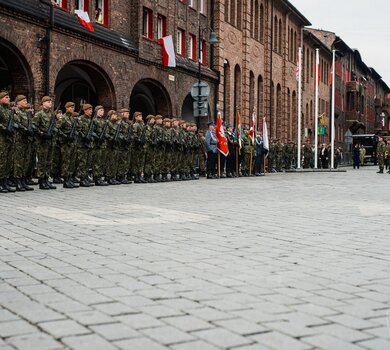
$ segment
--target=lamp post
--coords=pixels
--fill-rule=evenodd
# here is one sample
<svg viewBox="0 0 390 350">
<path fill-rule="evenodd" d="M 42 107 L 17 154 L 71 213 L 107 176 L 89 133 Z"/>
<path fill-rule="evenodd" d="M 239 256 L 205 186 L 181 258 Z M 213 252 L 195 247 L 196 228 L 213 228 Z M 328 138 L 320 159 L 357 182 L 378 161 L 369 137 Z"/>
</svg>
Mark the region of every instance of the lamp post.
<svg viewBox="0 0 390 350">
<path fill-rule="evenodd" d="M 383 112 L 380 114 L 381 117 L 382 129 L 385 125 L 385 118 L 386 114 Z"/>
<path fill-rule="evenodd" d="M 204 34 L 207 30 L 210 30 L 209 44 L 212 45 L 219 43 L 216 34 L 212 28 L 208 26 L 202 29 L 200 25 L 199 25 L 198 46 L 198 100 L 196 101 L 200 102 L 202 99 L 202 95 L 201 97 L 202 92 L 201 81 L 201 73 L 202 53 L 202 38 Z M 198 128 L 199 126 L 199 116 L 198 118 Z"/>
</svg>

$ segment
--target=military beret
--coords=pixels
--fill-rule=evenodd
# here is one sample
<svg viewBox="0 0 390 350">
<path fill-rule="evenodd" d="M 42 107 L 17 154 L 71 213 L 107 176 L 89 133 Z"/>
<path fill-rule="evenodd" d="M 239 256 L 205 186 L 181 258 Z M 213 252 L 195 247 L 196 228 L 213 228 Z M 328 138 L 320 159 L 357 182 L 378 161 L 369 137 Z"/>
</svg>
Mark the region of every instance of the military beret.
<svg viewBox="0 0 390 350">
<path fill-rule="evenodd" d="M 122 108 L 120 111 L 120 113 L 123 113 L 130 112 L 129 109 L 125 108 Z"/>
<path fill-rule="evenodd" d="M 15 103 L 17 103 L 23 100 L 27 99 L 28 98 L 24 95 L 17 95 L 15 99 Z"/>
<path fill-rule="evenodd" d="M 65 104 L 65 108 L 73 107 L 76 105 L 72 102 L 68 102 Z"/>
<path fill-rule="evenodd" d="M 188 123 L 184 120 L 179 120 L 179 125 L 186 124 Z"/>
<path fill-rule="evenodd" d="M 150 114 L 146 117 L 147 122 L 148 121 L 153 118 L 154 120 L 155 116 Z"/>
<path fill-rule="evenodd" d="M 100 105 L 97 105 L 94 110 L 96 112 L 101 109 L 104 109 L 104 107 Z"/>
<path fill-rule="evenodd" d="M 49 96 L 44 96 L 43 98 L 42 96 L 41 103 L 42 103 L 50 101 L 52 101 L 52 98 Z"/>
<path fill-rule="evenodd" d="M 3 97 L 9 96 L 9 93 L 6 91 L 1 91 L 0 94 L 0 99 L 5 98 Z"/>
<path fill-rule="evenodd" d="M 155 118 L 155 120 L 159 120 L 164 118 L 160 115 L 156 115 Z"/>
<path fill-rule="evenodd" d="M 85 111 L 89 109 L 92 109 L 94 107 L 90 104 L 84 104 L 83 107 L 83 111 Z"/>
<path fill-rule="evenodd" d="M 171 122 L 171 119 L 169 118 L 165 118 L 164 117 L 163 122 Z"/>
<path fill-rule="evenodd" d="M 117 112 L 114 110 L 110 110 L 107 115 L 109 116 L 107 117 L 111 117 L 113 115 L 117 115 Z"/>
<path fill-rule="evenodd" d="M 72 115 L 73 118 L 75 118 L 79 116 L 80 115 L 76 112 L 73 112 Z"/>
<path fill-rule="evenodd" d="M 176 118 L 171 118 L 171 122 L 174 122 L 179 120 Z"/>
<path fill-rule="evenodd" d="M 141 115 L 142 117 L 142 113 L 137 111 L 135 113 L 134 111 L 133 118 L 134 120 L 137 116 Z"/>
<path fill-rule="evenodd" d="M 208 126 L 215 126 L 216 125 L 214 121 L 210 121 L 208 124 Z"/>
</svg>

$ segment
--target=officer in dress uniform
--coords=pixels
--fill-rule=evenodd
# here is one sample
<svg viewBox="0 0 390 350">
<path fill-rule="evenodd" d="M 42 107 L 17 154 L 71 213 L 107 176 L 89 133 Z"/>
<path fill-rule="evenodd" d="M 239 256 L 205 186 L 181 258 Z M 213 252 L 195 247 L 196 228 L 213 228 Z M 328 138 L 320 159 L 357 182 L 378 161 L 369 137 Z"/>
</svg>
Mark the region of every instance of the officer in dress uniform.
<svg viewBox="0 0 390 350">
<path fill-rule="evenodd" d="M 217 139 L 215 133 L 215 125 L 216 125 L 214 121 L 212 121 L 208 123 L 208 125 L 209 129 L 207 130 L 205 138 L 206 138 L 207 160 L 207 178 L 209 179 L 213 179 L 217 178 L 215 171 L 216 171 L 217 151 L 218 153 L 217 144 Z"/>
</svg>

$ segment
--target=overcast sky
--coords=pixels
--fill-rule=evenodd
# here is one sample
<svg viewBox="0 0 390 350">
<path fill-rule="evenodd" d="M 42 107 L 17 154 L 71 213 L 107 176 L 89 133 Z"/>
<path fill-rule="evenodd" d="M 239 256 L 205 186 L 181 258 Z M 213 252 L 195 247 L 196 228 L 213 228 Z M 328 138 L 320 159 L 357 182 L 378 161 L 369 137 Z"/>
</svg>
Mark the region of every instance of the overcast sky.
<svg viewBox="0 0 390 350">
<path fill-rule="evenodd" d="M 350 48 L 358 48 L 363 60 L 368 67 L 372 67 L 381 75 L 383 80 L 390 86 L 390 0 L 289 0 L 312 24 L 313 28 L 328 30 L 334 32 L 344 40 Z"/>
</svg>

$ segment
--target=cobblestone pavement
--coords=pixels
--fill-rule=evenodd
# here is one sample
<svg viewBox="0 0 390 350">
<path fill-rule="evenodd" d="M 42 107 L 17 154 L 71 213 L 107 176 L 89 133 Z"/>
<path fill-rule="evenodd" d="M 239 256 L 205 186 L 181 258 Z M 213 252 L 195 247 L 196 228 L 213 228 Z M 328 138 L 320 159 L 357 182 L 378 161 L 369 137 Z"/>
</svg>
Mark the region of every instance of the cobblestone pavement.
<svg viewBox="0 0 390 350">
<path fill-rule="evenodd" d="M 56 349 L 203 350 L 221 349 L 260 350 L 269 349 L 290 350 L 330 349 L 335 350 L 390 349 L 390 225 L 389 174 L 378 175 L 374 166 L 342 173 L 271 174 L 265 177 L 122 186 L 89 189 L 45 191 L 0 196 L 0 349 L 52 350 Z"/>
</svg>

